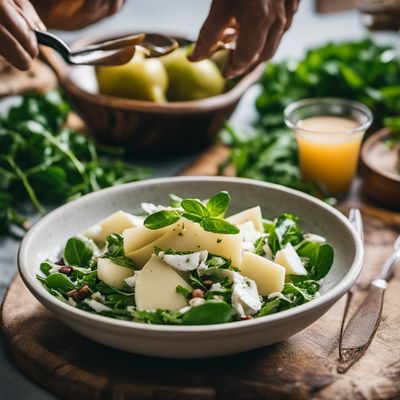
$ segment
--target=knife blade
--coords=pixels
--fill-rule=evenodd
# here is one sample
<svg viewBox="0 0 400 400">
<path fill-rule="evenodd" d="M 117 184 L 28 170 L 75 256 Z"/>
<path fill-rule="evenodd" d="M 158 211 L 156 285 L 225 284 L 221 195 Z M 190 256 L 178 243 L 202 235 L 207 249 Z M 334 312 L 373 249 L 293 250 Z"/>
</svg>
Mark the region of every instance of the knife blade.
<svg viewBox="0 0 400 400">
<path fill-rule="evenodd" d="M 339 346 L 340 361 L 337 370 L 340 374 L 346 372 L 353 364 L 359 360 L 368 348 L 374 337 L 380 322 L 384 299 L 384 294 L 387 287 L 395 266 L 400 259 L 400 235 L 394 243 L 394 251 L 384 263 L 380 273 L 371 283 L 369 287 L 367 296 L 352 317 L 341 335 Z"/>
</svg>

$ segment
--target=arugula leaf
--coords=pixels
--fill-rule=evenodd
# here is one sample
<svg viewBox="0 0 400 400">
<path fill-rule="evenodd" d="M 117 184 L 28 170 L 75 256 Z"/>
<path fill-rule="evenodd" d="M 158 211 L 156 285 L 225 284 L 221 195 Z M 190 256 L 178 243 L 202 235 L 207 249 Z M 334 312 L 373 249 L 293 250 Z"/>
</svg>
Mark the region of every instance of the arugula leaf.
<svg viewBox="0 0 400 400">
<path fill-rule="evenodd" d="M 264 246 L 267 242 L 267 237 L 265 236 L 260 236 L 256 241 L 254 245 L 255 245 L 255 254 L 262 256 L 266 253 L 265 252 L 263 249 Z"/>
<path fill-rule="evenodd" d="M 230 201 L 230 197 L 229 193 L 225 191 L 221 191 L 209 199 L 206 205 L 211 217 L 214 217 L 223 216 L 229 207 Z"/>
<path fill-rule="evenodd" d="M 81 267 L 85 267 L 93 255 L 92 249 L 88 243 L 76 237 L 73 237 L 68 240 L 64 250 L 63 258 L 67 264 Z"/>
<path fill-rule="evenodd" d="M 285 244 L 290 243 L 294 245 L 301 242 L 302 238 L 302 233 L 298 224 L 298 218 L 291 214 L 284 213 L 275 220 L 274 226 L 270 228 L 270 234 L 268 239 L 268 243 L 270 247 L 273 254 L 275 255 L 277 251 L 281 249 Z"/>
<path fill-rule="evenodd" d="M 240 232 L 239 228 L 222 219 L 216 218 L 208 218 L 201 221 L 200 225 L 204 230 L 215 233 L 228 234 L 236 234 Z"/>
<path fill-rule="evenodd" d="M 330 269 L 333 263 L 334 257 L 334 253 L 333 249 L 331 245 L 327 243 L 322 244 L 314 242 L 307 242 L 304 246 L 300 247 L 297 251 L 300 257 L 306 258 L 305 266 L 309 273 L 311 277 L 315 280 L 319 280 L 326 276 Z"/>
<path fill-rule="evenodd" d="M 195 215 L 201 218 L 209 217 L 210 216 L 210 212 L 207 208 L 200 200 L 194 199 L 184 199 L 180 202 L 182 207 L 186 212 L 188 214 Z"/>
<path fill-rule="evenodd" d="M 260 309 L 256 315 L 256 317 L 260 317 L 272 314 L 277 312 L 281 303 L 282 299 L 278 297 L 268 302 Z"/>
<path fill-rule="evenodd" d="M 179 212 L 175 211 L 164 210 L 152 214 L 146 217 L 144 221 L 144 226 L 149 229 L 153 230 L 162 228 L 173 224 L 179 220 L 181 216 Z"/>
<path fill-rule="evenodd" d="M 106 241 L 106 251 L 105 255 L 109 257 L 117 257 L 124 256 L 124 243 L 122 234 L 111 233 L 107 238 Z"/>
<path fill-rule="evenodd" d="M 192 296 L 192 291 L 180 285 L 179 284 L 176 288 L 176 293 L 181 294 L 186 298 L 184 299 L 190 300 Z"/>
<path fill-rule="evenodd" d="M 197 325 L 216 324 L 229 322 L 234 318 L 235 312 L 231 306 L 224 301 L 218 300 L 207 300 L 205 303 L 195 307 L 193 307 L 183 315 L 182 320 L 182 325 Z"/>
<path fill-rule="evenodd" d="M 181 323 L 181 315 L 177 312 L 166 310 L 158 309 L 154 311 L 140 311 L 138 310 L 133 312 L 132 315 L 135 320 L 141 321 L 150 324 L 160 324 L 177 325 Z"/>
<path fill-rule="evenodd" d="M 75 286 L 71 281 L 65 274 L 59 273 L 53 273 L 51 274 L 45 278 L 44 283 L 48 288 L 60 291 L 64 293 L 65 293 L 75 288 Z"/>
</svg>

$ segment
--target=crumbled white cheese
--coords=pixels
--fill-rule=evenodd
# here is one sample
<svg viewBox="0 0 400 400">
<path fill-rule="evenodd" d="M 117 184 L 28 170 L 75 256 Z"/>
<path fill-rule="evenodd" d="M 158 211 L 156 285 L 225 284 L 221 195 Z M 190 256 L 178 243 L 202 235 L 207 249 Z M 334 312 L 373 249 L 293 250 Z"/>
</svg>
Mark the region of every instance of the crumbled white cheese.
<svg viewBox="0 0 400 400">
<path fill-rule="evenodd" d="M 251 221 L 246 221 L 245 223 L 237 225 L 243 237 L 242 249 L 243 253 L 245 251 L 255 252 L 255 248 L 254 243 L 260 238 L 262 234 L 256 230 L 254 223 Z"/>
<path fill-rule="evenodd" d="M 68 300 L 69 304 L 75 307 L 77 304 L 78 303 L 74 301 L 72 297 L 69 297 Z"/>
<path fill-rule="evenodd" d="M 219 282 L 217 283 L 213 283 L 211 287 L 210 286 L 210 290 L 221 290 L 222 288 L 221 284 Z"/>
<path fill-rule="evenodd" d="M 240 316 L 251 315 L 255 314 L 262 306 L 255 281 L 243 276 L 239 273 L 232 271 L 232 278 L 233 282 L 232 291 L 232 305 L 237 312 L 238 312 Z"/>
<path fill-rule="evenodd" d="M 91 295 L 91 299 L 95 300 L 99 302 L 104 303 L 105 299 L 105 297 L 98 291 L 96 292 Z"/>
<path fill-rule="evenodd" d="M 95 311 L 99 313 L 99 312 L 106 311 L 110 311 L 111 309 L 111 308 L 95 300 L 91 299 L 86 299 L 82 301 L 87 304 Z"/>
<path fill-rule="evenodd" d="M 204 263 L 207 259 L 208 253 L 206 250 L 203 251 L 186 254 L 178 255 L 180 254 L 166 254 L 162 251 L 158 253 L 158 257 L 163 261 L 175 269 L 181 271 L 192 271 L 198 268 L 200 264 Z"/>
<path fill-rule="evenodd" d="M 184 314 L 189 311 L 192 307 L 190 306 L 186 306 L 182 308 L 179 310 L 180 315 L 181 314 Z"/>
<path fill-rule="evenodd" d="M 60 268 L 64 265 L 52 264 L 51 263 L 52 267 L 49 271 L 50 274 L 53 273 L 59 272 Z"/>
<path fill-rule="evenodd" d="M 195 307 L 201 305 L 205 303 L 205 299 L 203 298 L 202 298 L 197 297 L 193 298 L 189 300 L 189 304 L 190 306 Z"/>
<path fill-rule="evenodd" d="M 148 214 L 152 214 L 160 211 L 171 210 L 178 210 L 178 208 L 168 207 L 161 205 L 156 205 L 152 203 L 141 202 L 141 208 Z"/>
<path fill-rule="evenodd" d="M 303 239 L 308 241 L 320 243 L 325 243 L 326 241 L 327 240 L 323 237 L 317 234 L 310 233 L 306 233 L 305 235 L 304 233 Z"/>
<path fill-rule="evenodd" d="M 136 272 L 133 276 L 126 278 L 125 277 L 125 282 L 128 286 L 132 288 L 135 287 L 137 278 Z"/>
</svg>

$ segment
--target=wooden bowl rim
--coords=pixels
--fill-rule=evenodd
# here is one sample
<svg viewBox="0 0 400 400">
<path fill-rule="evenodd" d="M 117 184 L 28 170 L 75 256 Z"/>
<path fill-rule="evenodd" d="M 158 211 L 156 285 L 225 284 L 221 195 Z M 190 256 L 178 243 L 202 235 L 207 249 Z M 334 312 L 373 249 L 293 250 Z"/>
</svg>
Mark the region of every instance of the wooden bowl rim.
<svg viewBox="0 0 400 400">
<path fill-rule="evenodd" d="M 45 49 L 45 55 L 49 63 L 55 71 L 63 88 L 74 95 L 94 104 L 119 109 L 139 111 L 148 113 L 181 114 L 204 113 L 227 107 L 236 101 L 238 101 L 245 91 L 261 77 L 265 67 L 263 63 L 257 66 L 254 70 L 243 76 L 235 86 L 222 94 L 203 99 L 178 102 L 156 103 L 148 101 L 139 100 L 117 97 L 101 94 L 93 94 L 83 89 L 74 83 L 70 77 L 70 69 L 53 50 Z M 75 40 L 71 44 L 72 47 L 78 43 L 87 43 L 105 39 L 116 35 L 115 31 L 114 33 L 106 35 L 94 35 Z M 179 35 L 171 35 L 178 39 L 189 40 Z"/>
<path fill-rule="evenodd" d="M 382 128 L 382 129 L 371 135 L 365 142 L 362 146 L 361 151 L 361 160 L 365 167 L 373 173 L 386 180 L 389 180 L 391 183 L 399 186 L 398 190 L 400 190 L 400 175 L 396 176 L 395 174 L 383 169 L 378 169 L 371 162 L 369 154 L 371 149 L 379 142 L 385 139 L 392 134 L 390 130 L 386 128 Z"/>
</svg>

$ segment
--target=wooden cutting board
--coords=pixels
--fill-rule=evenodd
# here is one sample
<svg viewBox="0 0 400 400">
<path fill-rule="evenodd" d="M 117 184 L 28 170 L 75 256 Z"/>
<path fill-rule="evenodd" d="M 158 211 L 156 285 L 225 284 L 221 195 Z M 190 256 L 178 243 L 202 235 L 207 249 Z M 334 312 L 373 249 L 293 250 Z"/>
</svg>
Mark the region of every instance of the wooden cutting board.
<svg viewBox="0 0 400 400">
<path fill-rule="evenodd" d="M 60 398 L 75 400 L 84 399 L 192 399 L 362 399 L 393 399 L 400 395 L 400 309 L 398 305 L 400 289 L 400 272 L 398 269 L 388 288 L 384 306 L 382 321 L 372 344 L 362 359 L 343 376 L 336 372 L 338 354 L 337 345 L 345 298 L 336 303 L 329 312 L 306 330 L 281 343 L 265 348 L 238 355 L 205 360 L 166 360 L 134 355 L 111 349 L 88 340 L 63 325 L 39 303 L 28 291 L 18 274 L 11 284 L 1 310 L 1 328 L 10 357 L 25 374 Z M 362 210 L 366 229 L 366 249 L 365 266 L 355 289 L 351 313 L 365 296 L 365 288 L 391 250 L 392 243 L 400 231 L 400 215 L 364 206 Z"/>
</svg>

